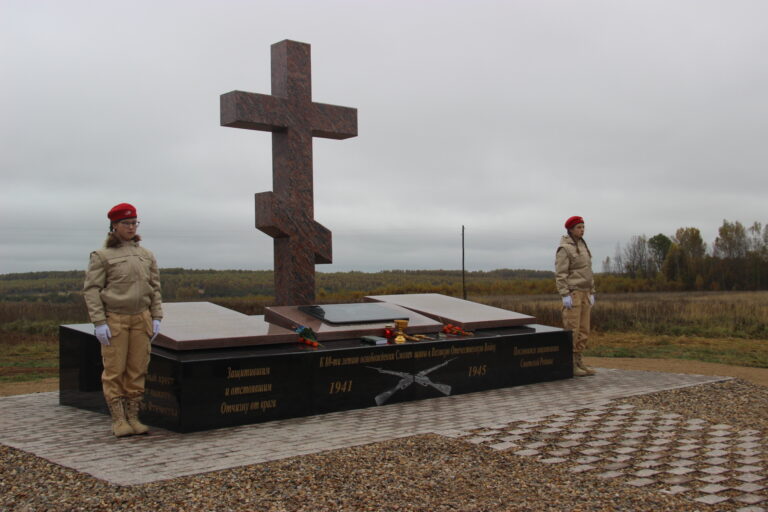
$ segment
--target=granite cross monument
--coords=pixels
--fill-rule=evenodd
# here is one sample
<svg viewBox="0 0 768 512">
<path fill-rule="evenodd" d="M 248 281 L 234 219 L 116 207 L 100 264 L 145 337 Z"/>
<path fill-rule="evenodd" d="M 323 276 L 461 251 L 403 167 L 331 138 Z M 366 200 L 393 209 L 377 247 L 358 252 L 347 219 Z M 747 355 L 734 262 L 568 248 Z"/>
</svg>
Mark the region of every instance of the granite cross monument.
<svg viewBox="0 0 768 512">
<path fill-rule="evenodd" d="M 357 113 L 355 109 L 315 103 L 311 100 L 310 46 L 285 40 L 272 46 L 272 96 L 234 91 L 221 96 L 221 124 L 228 126 L 273 132 L 273 191 L 256 194 L 256 227 L 275 238 L 275 277 L 277 305 L 265 308 L 264 315 L 246 315 L 209 303 L 194 302 L 165 304 L 164 328 L 152 344 L 142 415 L 149 424 L 182 433 L 474 392 L 574 376 L 572 332 L 533 323 L 534 317 L 438 294 L 369 295 L 364 303 L 313 306 L 315 290 L 314 263 L 331 261 L 331 233 L 314 220 L 312 184 L 312 145 L 314 136 L 343 139 L 357 135 Z M 59 340 L 59 403 L 89 410 L 108 411 L 100 383 L 103 370 L 101 347 L 90 324 L 61 325 Z M 317 344 L 302 344 L 295 327 L 303 325 L 314 332 Z M 405 334 L 387 342 L 385 336 L 393 322 L 399 323 Z"/>
<path fill-rule="evenodd" d="M 272 132 L 273 191 L 259 193 L 255 195 L 256 227 L 274 238 L 274 262 L 276 305 L 307 305 L 315 302 L 315 263 L 332 263 L 331 232 L 314 220 L 313 201 L 313 162 L 312 151 L 313 137 L 343 139 L 357 136 L 357 109 L 312 102 L 310 44 L 284 40 L 271 46 L 271 95 L 234 91 L 221 95 L 221 125 L 226 126 Z"/>
</svg>

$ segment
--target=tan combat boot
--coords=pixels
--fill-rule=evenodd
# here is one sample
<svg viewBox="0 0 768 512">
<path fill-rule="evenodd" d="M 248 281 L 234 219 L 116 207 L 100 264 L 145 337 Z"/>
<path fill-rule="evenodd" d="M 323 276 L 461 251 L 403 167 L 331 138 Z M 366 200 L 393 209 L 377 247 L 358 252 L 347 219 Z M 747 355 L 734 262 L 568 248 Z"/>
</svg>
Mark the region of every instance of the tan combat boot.
<svg viewBox="0 0 768 512">
<path fill-rule="evenodd" d="M 148 427 L 139 421 L 138 414 L 141 401 L 141 397 L 125 398 L 125 406 L 127 421 L 134 434 L 145 434 L 149 431 Z"/>
<path fill-rule="evenodd" d="M 579 366 L 576 360 L 576 356 L 574 353 L 573 370 L 573 376 L 576 377 L 581 377 L 588 376 L 589 374 Z"/>
<path fill-rule="evenodd" d="M 108 402 L 108 405 L 112 420 L 112 432 L 117 437 L 125 437 L 134 434 L 134 429 L 127 423 L 122 399 L 117 398 Z"/>
<path fill-rule="evenodd" d="M 574 354 L 575 363 L 581 370 L 585 372 L 587 376 L 592 376 L 596 374 L 594 370 L 586 365 L 583 361 L 583 357 L 581 353 L 577 353 L 579 354 Z"/>
</svg>

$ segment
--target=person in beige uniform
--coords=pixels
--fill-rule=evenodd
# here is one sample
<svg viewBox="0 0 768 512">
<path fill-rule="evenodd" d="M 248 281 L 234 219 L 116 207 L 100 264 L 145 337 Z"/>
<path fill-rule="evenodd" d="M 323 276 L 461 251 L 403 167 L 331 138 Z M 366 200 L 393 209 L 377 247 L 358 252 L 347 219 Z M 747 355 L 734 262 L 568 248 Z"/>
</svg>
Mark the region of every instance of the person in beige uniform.
<svg viewBox="0 0 768 512">
<path fill-rule="evenodd" d="M 138 414 L 143 397 L 152 341 L 159 331 L 162 317 L 162 308 L 158 266 L 153 253 L 139 245 L 140 237 L 136 233 L 139 224 L 135 207 L 127 203 L 121 203 L 112 208 L 107 215 L 110 221 L 109 233 L 103 248 L 91 253 L 84 285 L 84 295 L 90 318 L 95 327 L 95 335 L 100 343 L 103 363 L 102 386 L 112 419 L 112 432 L 117 437 L 148 433 L 148 427 L 139 421 Z"/>
<path fill-rule="evenodd" d="M 595 374 L 594 370 L 584 364 L 582 354 L 587 345 L 590 328 L 590 313 L 595 301 L 594 295 L 595 291 L 591 259 L 591 253 L 583 237 L 585 229 L 583 217 L 572 216 L 565 223 L 567 234 L 562 237 L 556 253 L 556 288 L 562 299 L 563 307 L 562 311 L 564 328 L 573 331 L 573 376 L 587 376 Z"/>
</svg>

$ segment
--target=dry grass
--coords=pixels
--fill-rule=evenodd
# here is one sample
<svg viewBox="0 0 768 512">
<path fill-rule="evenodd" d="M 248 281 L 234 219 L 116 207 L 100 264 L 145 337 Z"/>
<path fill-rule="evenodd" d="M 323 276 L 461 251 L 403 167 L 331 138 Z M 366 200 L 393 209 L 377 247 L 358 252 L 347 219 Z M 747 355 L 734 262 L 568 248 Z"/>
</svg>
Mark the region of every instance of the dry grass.
<svg viewBox="0 0 768 512">
<path fill-rule="evenodd" d="M 620 357 L 674 359 L 685 359 L 740 366 L 768 368 L 768 341 L 758 340 L 738 338 L 710 338 L 683 336 L 653 335 L 614 332 L 604 333 L 597 332 L 592 337 L 586 355 L 598 357 Z"/>
<path fill-rule="evenodd" d="M 598 332 L 630 332 L 653 335 L 712 338 L 736 338 L 768 340 L 768 292 L 686 292 L 617 294 L 598 295 L 597 303 L 592 312 L 592 328 Z M 487 304 L 536 316 L 539 322 L 548 325 L 561 325 L 561 302 L 557 296 L 550 295 L 540 296 L 482 296 L 469 298 Z"/>
<path fill-rule="evenodd" d="M 596 305 L 592 313 L 592 335 L 587 355 L 606 357 L 664 358 L 687 359 L 742 366 L 768 368 L 768 291 L 755 292 L 722 292 L 614 294 L 598 295 Z M 487 304 L 536 316 L 539 323 L 550 325 L 561 325 L 561 302 L 557 296 L 487 296 L 470 298 Z"/>
<path fill-rule="evenodd" d="M 0 382 L 19 382 L 49 378 L 58 375 L 59 359 L 57 338 L 52 336 L 34 335 L 0 331 Z"/>
</svg>

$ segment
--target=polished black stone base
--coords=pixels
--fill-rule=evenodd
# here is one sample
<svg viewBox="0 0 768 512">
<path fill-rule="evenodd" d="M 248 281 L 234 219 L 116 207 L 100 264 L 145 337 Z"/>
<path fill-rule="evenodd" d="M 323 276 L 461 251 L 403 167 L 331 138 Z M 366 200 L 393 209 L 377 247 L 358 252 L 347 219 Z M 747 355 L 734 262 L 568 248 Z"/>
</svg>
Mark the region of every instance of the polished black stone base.
<svg viewBox="0 0 768 512">
<path fill-rule="evenodd" d="M 529 326 L 479 330 L 471 337 L 449 337 L 445 340 L 413 342 L 397 345 L 372 346 L 357 339 L 325 342 L 319 349 L 297 344 L 211 350 L 175 351 L 153 346 L 141 419 L 150 424 L 179 432 L 187 432 L 410 401 L 572 377 L 572 336 L 570 331 L 539 325 Z M 100 384 L 101 363 L 100 349 L 90 324 L 62 326 L 60 330 L 60 404 L 107 412 Z"/>
</svg>

